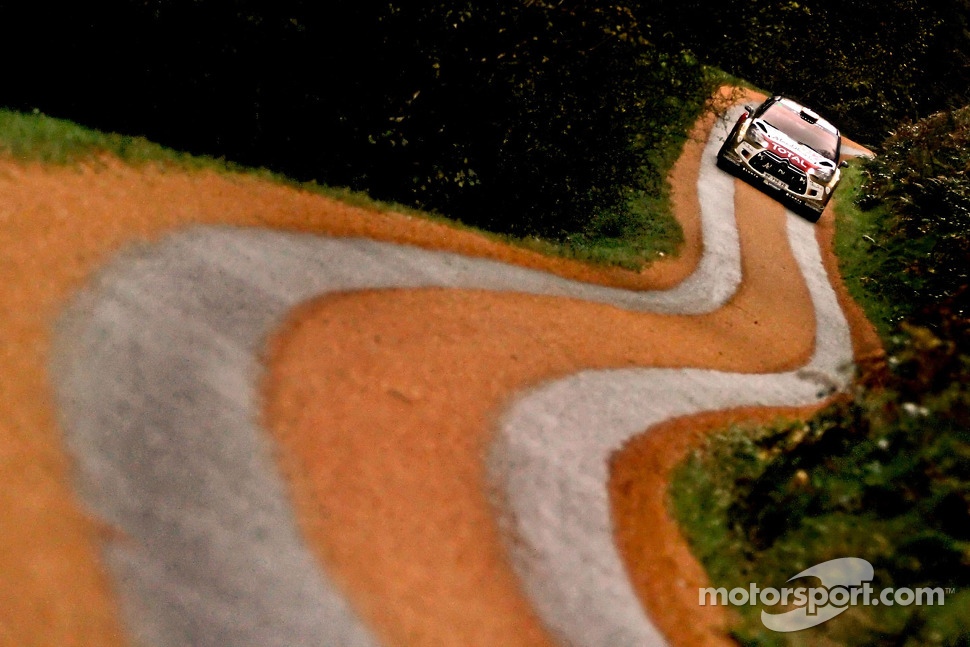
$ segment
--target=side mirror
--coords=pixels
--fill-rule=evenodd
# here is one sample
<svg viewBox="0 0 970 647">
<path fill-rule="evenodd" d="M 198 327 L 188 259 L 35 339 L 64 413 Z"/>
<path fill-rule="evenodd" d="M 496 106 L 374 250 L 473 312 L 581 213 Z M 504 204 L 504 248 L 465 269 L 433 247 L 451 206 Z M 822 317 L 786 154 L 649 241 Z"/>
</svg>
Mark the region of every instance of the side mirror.
<svg viewBox="0 0 970 647">
<path fill-rule="evenodd" d="M 751 106 L 746 104 L 745 106 L 744 104 L 744 110 L 750 114 L 754 112 L 754 110 Z"/>
<path fill-rule="evenodd" d="M 847 168 L 849 165 L 848 161 L 846 160 L 844 160 L 839 163 L 839 168 Z"/>
</svg>

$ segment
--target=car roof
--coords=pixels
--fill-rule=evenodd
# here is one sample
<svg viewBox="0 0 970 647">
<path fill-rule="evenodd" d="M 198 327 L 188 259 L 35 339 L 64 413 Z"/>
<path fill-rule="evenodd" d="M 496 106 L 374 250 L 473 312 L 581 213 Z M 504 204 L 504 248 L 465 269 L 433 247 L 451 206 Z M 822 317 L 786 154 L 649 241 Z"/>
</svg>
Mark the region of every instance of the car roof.
<svg viewBox="0 0 970 647">
<path fill-rule="evenodd" d="M 832 133 L 833 135 L 840 136 L 839 130 L 830 122 L 818 115 L 818 113 L 795 101 L 781 96 L 775 96 L 774 101 L 781 104 L 788 109 L 803 116 L 803 118 L 808 117 L 806 120 Z"/>
</svg>

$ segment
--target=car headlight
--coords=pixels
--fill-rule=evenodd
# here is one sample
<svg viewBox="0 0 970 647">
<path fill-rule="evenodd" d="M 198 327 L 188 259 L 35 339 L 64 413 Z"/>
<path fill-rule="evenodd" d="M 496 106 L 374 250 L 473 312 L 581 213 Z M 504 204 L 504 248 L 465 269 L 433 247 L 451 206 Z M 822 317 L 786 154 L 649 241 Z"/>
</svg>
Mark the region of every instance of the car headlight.
<svg viewBox="0 0 970 647">
<path fill-rule="evenodd" d="M 767 140 L 766 136 L 755 124 L 751 124 L 744 136 L 744 141 L 757 146 L 764 146 Z"/>
<path fill-rule="evenodd" d="M 820 182 L 824 183 L 828 183 L 832 178 L 835 172 L 834 168 L 824 166 L 814 168 L 813 174 Z"/>
</svg>

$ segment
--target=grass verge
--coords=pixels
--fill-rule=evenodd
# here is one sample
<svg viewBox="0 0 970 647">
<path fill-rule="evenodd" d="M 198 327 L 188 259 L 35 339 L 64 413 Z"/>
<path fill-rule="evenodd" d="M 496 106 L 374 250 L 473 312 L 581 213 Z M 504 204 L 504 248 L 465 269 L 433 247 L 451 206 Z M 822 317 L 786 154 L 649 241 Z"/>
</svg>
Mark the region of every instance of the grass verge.
<svg viewBox="0 0 970 647">
<path fill-rule="evenodd" d="M 792 583 L 787 580 L 808 567 L 836 558 L 856 557 L 868 560 L 876 568 L 872 586 L 876 592 L 900 588 L 941 590 L 945 604 L 932 606 L 903 605 L 851 606 L 836 618 L 815 627 L 791 633 L 770 632 L 762 623 L 761 611 L 779 615 L 796 607 L 757 605 L 735 607 L 732 635 L 741 645 L 763 647 L 895 645 L 902 647 L 970 645 L 970 598 L 966 557 L 969 546 L 949 506 L 963 500 L 952 484 L 960 469 L 955 451 L 967 445 L 967 430 L 931 412 L 922 420 L 903 414 L 865 431 L 845 425 L 847 420 L 857 423 L 866 416 L 844 417 L 845 410 L 834 410 L 811 422 L 783 421 L 768 427 L 735 427 L 713 436 L 679 468 L 671 485 L 673 511 L 715 587 L 748 589 L 755 582 L 761 589 L 819 585 L 817 580 L 805 578 Z M 881 404 L 864 395 L 846 407 L 866 407 L 882 411 Z M 927 479 L 927 459 L 933 459 L 945 477 Z M 932 424 L 934 433 L 916 436 Z"/>
<path fill-rule="evenodd" d="M 627 210 L 622 218 L 610 213 L 599 214 L 586 231 L 561 240 L 530 237 L 521 238 L 484 231 L 439 214 L 419 210 L 400 204 L 375 200 L 364 193 L 344 188 L 295 181 L 267 170 L 245 167 L 222 159 L 179 152 L 142 138 L 98 131 L 36 112 L 27 114 L 0 108 L 0 154 L 24 163 L 36 162 L 63 165 L 90 163 L 106 153 L 130 165 L 153 164 L 172 168 L 246 174 L 320 194 L 357 206 L 382 212 L 392 211 L 429 219 L 548 255 L 639 270 L 657 259 L 676 256 L 683 242 L 683 233 L 672 213 L 669 184 L 665 181 L 648 194 L 642 192 L 630 196 Z M 701 103 L 685 106 L 682 119 L 671 127 L 662 147 L 650 159 L 666 178 L 680 154 L 692 125 L 707 107 Z"/>
<path fill-rule="evenodd" d="M 904 240 L 887 235 L 888 207 L 879 205 L 867 210 L 860 209 L 857 199 L 861 192 L 863 177 L 861 162 L 856 159 L 845 172 L 840 190 L 841 196 L 835 203 L 836 229 L 834 245 L 844 283 L 855 301 L 860 305 L 883 339 L 888 340 L 900 322 L 912 315 L 916 292 L 912 285 L 900 280 L 906 270 L 906 247 L 911 253 L 914 246 L 933 245 L 932 239 L 921 241 Z"/>
</svg>

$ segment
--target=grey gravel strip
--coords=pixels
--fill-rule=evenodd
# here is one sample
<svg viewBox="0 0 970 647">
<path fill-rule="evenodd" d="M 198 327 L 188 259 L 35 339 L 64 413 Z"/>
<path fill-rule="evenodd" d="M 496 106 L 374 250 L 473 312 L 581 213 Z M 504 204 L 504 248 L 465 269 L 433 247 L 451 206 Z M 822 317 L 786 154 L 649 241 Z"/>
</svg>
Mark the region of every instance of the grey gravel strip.
<svg viewBox="0 0 970 647">
<path fill-rule="evenodd" d="M 849 327 L 825 274 L 812 225 L 789 212 L 787 227 L 795 257 L 809 287 L 816 315 L 816 346 L 810 363 L 801 370 L 777 374 L 740 374 L 692 369 L 632 369 L 583 372 L 547 385 L 519 398 L 507 411 L 489 457 L 489 478 L 498 490 L 498 509 L 509 540 L 507 546 L 514 566 L 535 609 L 562 644 L 590 647 L 657 647 L 667 644 L 643 610 L 615 545 L 608 492 L 609 460 L 627 441 L 666 419 L 704 412 L 746 406 L 784 406 L 808 404 L 848 384 L 852 355 Z"/>
<path fill-rule="evenodd" d="M 123 532 L 123 538 L 107 540 L 103 552 L 119 593 L 126 625 L 137 643 L 156 646 L 231 646 L 372 645 L 376 642 L 304 546 L 268 443 L 258 426 L 260 367 L 256 359 L 267 339 L 296 304 L 325 293 L 359 289 L 437 286 L 513 291 L 585 299 L 632 309 L 697 314 L 717 309 L 734 293 L 740 280 L 740 254 L 732 210 L 733 181 L 704 166 L 700 184 L 705 251 L 696 274 L 670 293 L 639 293 L 584 284 L 497 262 L 359 239 L 337 239 L 237 228 L 194 228 L 122 255 L 103 270 L 66 310 L 56 332 L 51 371 L 66 441 L 76 460 L 77 487 L 86 505 Z M 712 136 L 706 155 L 710 158 L 719 142 Z"/>
</svg>

